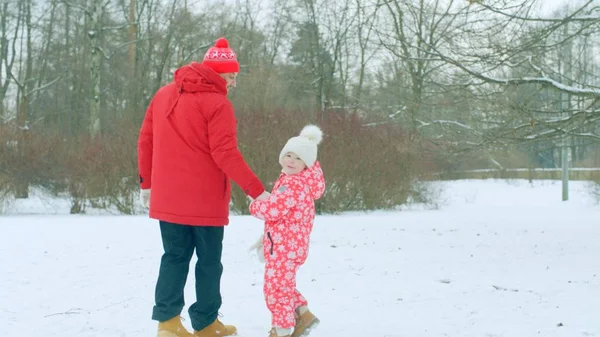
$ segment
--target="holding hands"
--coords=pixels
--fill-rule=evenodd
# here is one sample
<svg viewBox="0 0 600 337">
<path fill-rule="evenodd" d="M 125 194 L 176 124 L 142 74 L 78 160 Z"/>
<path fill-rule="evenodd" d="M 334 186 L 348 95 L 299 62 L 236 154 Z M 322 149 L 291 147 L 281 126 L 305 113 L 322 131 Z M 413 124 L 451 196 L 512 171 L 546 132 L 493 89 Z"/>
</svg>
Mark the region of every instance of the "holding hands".
<svg viewBox="0 0 600 337">
<path fill-rule="evenodd" d="M 256 200 L 262 201 L 267 200 L 270 195 L 270 193 L 266 191 L 265 191 L 260 195 L 258 196 Z"/>
<path fill-rule="evenodd" d="M 256 199 L 251 199 L 253 198 L 249 197 L 251 201 L 257 200 L 262 201 L 267 200 L 269 198 L 270 194 L 269 192 L 265 191 L 263 193 L 259 195 Z"/>
</svg>

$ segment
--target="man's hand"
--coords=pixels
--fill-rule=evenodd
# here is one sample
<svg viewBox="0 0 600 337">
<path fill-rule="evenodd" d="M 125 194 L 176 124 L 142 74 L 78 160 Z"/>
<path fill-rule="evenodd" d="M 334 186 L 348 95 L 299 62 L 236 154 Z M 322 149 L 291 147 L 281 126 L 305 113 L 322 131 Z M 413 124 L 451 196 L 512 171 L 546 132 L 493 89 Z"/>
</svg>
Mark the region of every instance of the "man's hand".
<svg viewBox="0 0 600 337">
<path fill-rule="evenodd" d="M 140 202 L 142 206 L 142 207 L 149 208 L 150 204 L 150 193 L 151 189 L 141 189 L 140 192 Z"/>
<path fill-rule="evenodd" d="M 262 201 L 267 200 L 270 195 L 270 193 L 266 191 L 265 191 L 254 200 L 257 200 Z"/>
</svg>

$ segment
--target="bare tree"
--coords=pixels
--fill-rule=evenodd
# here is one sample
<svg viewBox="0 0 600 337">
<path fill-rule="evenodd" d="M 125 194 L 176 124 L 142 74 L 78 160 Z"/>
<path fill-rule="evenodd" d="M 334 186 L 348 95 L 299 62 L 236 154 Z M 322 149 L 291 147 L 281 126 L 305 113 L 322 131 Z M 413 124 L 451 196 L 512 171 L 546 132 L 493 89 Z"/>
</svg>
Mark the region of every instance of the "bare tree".
<svg viewBox="0 0 600 337">
<path fill-rule="evenodd" d="M 100 116 L 100 104 L 101 100 L 100 95 L 101 67 L 103 51 L 100 44 L 102 37 L 102 20 L 106 7 L 110 4 L 110 0 L 89 0 L 89 4 L 83 5 L 72 3 L 66 0 L 61 1 L 71 7 L 81 10 L 88 20 L 87 35 L 90 46 L 90 65 L 89 70 L 90 82 L 90 87 L 88 99 L 89 115 L 88 132 L 93 137 L 97 136 L 101 131 Z"/>
<path fill-rule="evenodd" d="M 136 8 L 136 0 L 129 0 L 129 11 L 128 15 L 129 27 L 128 31 L 129 37 L 129 44 L 128 51 L 130 67 L 130 76 L 135 79 L 136 57 L 136 47 L 135 43 L 137 39 Z"/>
<path fill-rule="evenodd" d="M 29 112 L 29 100 L 31 88 L 33 84 L 32 73 L 33 56 L 32 49 L 32 25 L 31 16 L 32 8 L 31 0 L 27 0 L 20 3 L 19 17 L 18 20 L 22 20 L 25 32 L 20 35 L 25 38 L 26 44 L 25 49 L 21 48 L 19 65 L 22 70 L 22 61 L 25 59 L 24 71 L 18 71 L 23 74 L 23 80 L 19 81 L 18 77 L 11 72 L 10 75 L 17 84 L 19 101 L 17 105 L 17 126 L 20 131 L 18 139 L 18 151 L 23 162 L 28 158 L 27 153 L 28 148 Z M 21 178 L 17 185 L 16 198 L 27 198 L 29 194 L 29 185 L 24 177 Z M 24 52 L 26 56 L 23 56 Z"/>
<path fill-rule="evenodd" d="M 376 22 L 377 12 L 381 6 L 379 5 L 369 5 L 367 1 L 359 0 L 355 0 L 356 8 L 356 12 L 355 14 L 357 19 L 356 26 L 356 38 L 359 56 L 358 59 L 358 80 L 353 95 L 353 99 L 359 106 L 361 103 L 362 95 L 367 73 L 366 70 L 367 65 L 371 60 L 375 53 L 370 47 L 371 43 L 371 35 L 373 34 Z"/>
<path fill-rule="evenodd" d="M 21 22 L 19 13 L 13 17 L 19 18 L 13 23 L 11 20 L 14 8 L 14 2 L 4 1 L 1 3 L 2 9 L 0 16 L 0 118 L 9 118 L 4 116 L 5 104 L 5 99 L 10 85 L 11 77 L 6 74 L 11 74 L 15 59 L 17 55 L 16 48 L 17 38 Z M 18 5 L 17 10 L 20 11 L 22 7 Z M 12 31 L 12 38 L 10 38 L 8 34 Z"/>
<path fill-rule="evenodd" d="M 312 81 L 315 92 L 316 102 L 323 112 L 328 104 L 326 95 L 328 79 L 328 75 L 335 70 L 328 69 L 334 69 L 330 59 L 330 55 L 323 46 L 323 41 L 320 22 L 317 12 L 317 8 L 327 8 L 316 3 L 316 0 L 304 0 L 301 4 L 305 13 L 305 17 L 303 19 L 304 23 L 301 29 L 301 42 L 304 46 L 304 61 L 309 67 L 310 71 L 314 76 Z"/>
<path fill-rule="evenodd" d="M 598 103 L 600 99 L 600 88 L 585 77 L 573 78 L 571 69 L 576 66 L 576 62 L 570 57 L 574 44 L 585 44 L 586 36 L 596 35 L 600 33 L 600 15 L 592 15 L 596 7 L 591 7 L 593 1 L 588 1 L 561 17 L 545 18 L 531 16 L 530 11 L 533 2 L 527 1 L 521 3 L 520 10 L 509 13 L 506 9 L 496 8 L 489 5 L 482 5 L 484 10 L 513 23 L 506 35 L 511 41 L 499 41 L 491 46 L 479 45 L 475 48 L 454 49 L 450 52 L 439 48 L 431 48 L 430 54 L 454 66 L 468 74 L 476 81 L 486 84 L 486 88 L 533 87 L 543 90 L 550 90 L 557 93 L 556 101 L 563 104 L 549 104 L 542 110 L 533 111 L 526 109 L 521 114 L 521 125 L 505 125 L 500 128 L 494 128 L 497 134 L 488 141 L 496 141 L 500 140 L 517 142 L 544 139 L 561 138 L 565 135 L 580 137 L 600 138 L 595 132 L 580 132 L 581 128 L 597 122 L 600 118 L 597 112 Z M 527 75 L 505 76 L 519 69 Z M 525 27 L 531 28 L 527 36 L 523 34 Z M 581 102 L 575 107 L 571 104 L 573 99 Z M 518 43 L 514 43 L 517 38 L 524 38 Z M 552 53 L 557 56 L 551 57 Z"/>
<path fill-rule="evenodd" d="M 315 99 L 316 106 L 322 112 L 331 107 L 345 107 L 349 96 L 346 91 L 349 85 L 351 65 L 355 54 L 351 39 L 357 20 L 355 2 L 350 0 L 328 1 L 303 0 L 297 2 L 298 9 L 295 18 L 298 27 L 295 40 L 292 44 L 290 55 L 291 61 L 299 66 L 303 76 L 303 84 L 310 83 L 310 88 L 304 89 L 310 91 Z"/>
<path fill-rule="evenodd" d="M 97 136 L 100 132 L 101 128 L 100 121 L 100 92 L 101 70 L 102 53 L 100 47 L 101 31 L 102 33 L 101 21 L 105 6 L 109 4 L 107 0 L 104 4 L 102 0 L 91 0 L 91 9 L 85 11 L 90 20 L 90 28 L 88 31 L 88 37 L 90 41 L 91 50 L 90 81 L 91 80 L 89 102 L 89 114 L 90 118 L 89 125 L 89 132 L 92 137 Z"/>
<path fill-rule="evenodd" d="M 264 46 L 265 51 L 264 54 L 268 56 L 267 60 L 270 65 L 274 65 L 282 49 L 284 40 L 289 39 L 292 21 L 291 18 L 292 18 L 290 2 L 287 0 L 274 0 L 271 15 L 272 19 L 265 33 L 266 34 Z"/>
<path fill-rule="evenodd" d="M 387 1 L 379 0 L 378 5 L 387 9 L 387 15 L 383 17 L 383 24 L 378 25 L 377 30 L 381 46 L 391 53 L 395 60 L 396 73 L 404 78 L 408 96 L 404 97 L 405 101 L 395 109 L 398 113 L 394 113 L 396 117 L 405 116 L 412 134 L 417 133 L 423 121 L 422 113 L 427 91 L 432 88 L 432 82 L 436 74 L 444 64 L 438 57 L 433 57 L 432 51 L 445 47 L 462 30 L 458 29 L 464 24 L 460 19 L 466 15 L 464 9 L 454 9 L 457 1 L 429 0 L 395 0 Z M 389 31 L 386 27 L 390 27 Z"/>
</svg>

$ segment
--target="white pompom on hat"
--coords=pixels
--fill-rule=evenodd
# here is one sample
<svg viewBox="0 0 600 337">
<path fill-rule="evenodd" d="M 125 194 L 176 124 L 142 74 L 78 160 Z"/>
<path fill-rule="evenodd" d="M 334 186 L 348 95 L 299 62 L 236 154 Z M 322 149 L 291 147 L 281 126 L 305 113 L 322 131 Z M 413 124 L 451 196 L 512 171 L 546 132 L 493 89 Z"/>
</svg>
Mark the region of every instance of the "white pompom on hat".
<svg viewBox="0 0 600 337">
<path fill-rule="evenodd" d="M 302 130 L 299 136 L 290 138 L 281 151 L 279 159 L 280 164 L 281 164 L 286 153 L 293 152 L 301 158 L 308 167 L 312 167 L 317 159 L 317 145 L 321 142 L 323 134 L 320 128 L 315 125 L 307 125 Z"/>
</svg>

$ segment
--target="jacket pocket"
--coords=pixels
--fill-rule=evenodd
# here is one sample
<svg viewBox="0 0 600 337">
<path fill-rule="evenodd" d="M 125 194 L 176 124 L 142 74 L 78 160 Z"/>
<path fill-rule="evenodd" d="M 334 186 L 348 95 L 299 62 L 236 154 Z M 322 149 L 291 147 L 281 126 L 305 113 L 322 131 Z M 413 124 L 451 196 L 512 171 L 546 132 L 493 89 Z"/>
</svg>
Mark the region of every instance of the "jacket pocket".
<svg viewBox="0 0 600 337">
<path fill-rule="evenodd" d="M 271 236 L 270 232 L 267 232 L 267 238 L 269 239 L 270 243 L 269 251 L 270 255 L 273 255 L 273 251 L 274 243 Z"/>
</svg>

